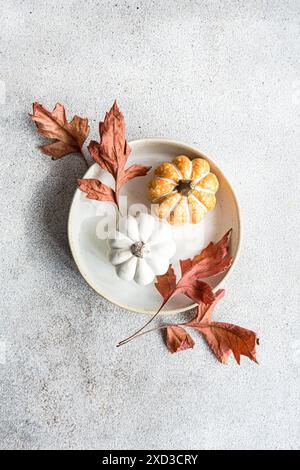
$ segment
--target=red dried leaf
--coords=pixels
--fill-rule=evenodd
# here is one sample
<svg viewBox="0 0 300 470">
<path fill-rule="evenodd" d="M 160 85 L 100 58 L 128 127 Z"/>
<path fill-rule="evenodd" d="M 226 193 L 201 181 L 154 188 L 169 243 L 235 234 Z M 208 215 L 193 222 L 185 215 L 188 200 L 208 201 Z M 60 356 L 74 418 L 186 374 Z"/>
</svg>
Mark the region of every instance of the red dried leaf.
<svg viewBox="0 0 300 470">
<path fill-rule="evenodd" d="M 201 279 L 210 277 L 222 273 L 231 266 L 232 259 L 229 255 L 229 243 L 231 231 L 230 229 L 218 243 L 211 243 L 197 255 L 192 259 L 180 260 L 182 276 L 177 285 L 173 268 L 171 266 L 165 275 L 157 276 L 157 280 L 156 287 L 165 300 L 159 310 L 160 311 L 167 302 L 173 295 L 180 294 L 184 294 L 197 303 L 211 304 L 215 301 L 215 296 L 210 286 L 205 282 L 201 281 Z"/>
<path fill-rule="evenodd" d="M 115 194 L 113 190 L 109 187 L 103 183 L 96 179 L 78 179 L 78 186 L 80 190 L 86 193 L 89 199 L 105 201 L 116 202 L 115 198 Z"/>
<path fill-rule="evenodd" d="M 125 126 L 124 117 L 120 111 L 115 100 L 112 107 L 108 113 L 106 113 L 104 121 L 99 123 L 100 143 L 91 140 L 88 148 L 93 159 L 104 169 L 111 173 L 116 180 L 118 176 L 118 173 L 123 171 L 127 160 L 131 150 L 125 138 Z"/>
<path fill-rule="evenodd" d="M 125 166 L 131 150 L 125 138 L 125 126 L 123 114 L 120 111 L 115 101 L 112 107 L 105 117 L 104 122 L 100 122 L 99 128 L 100 136 L 100 142 L 91 141 L 88 147 L 90 153 L 95 162 L 99 164 L 101 168 L 111 173 L 115 180 L 115 201 L 118 206 L 119 193 L 122 186 L 128 181 L 138 176 L 143 176 L 147 174 L 151 167 L 147 167 L 139 165 L 133 165 L 125 170 Z"/>
<path fill-rule="evenodd" d="M 205 305 L 207 304 L 201 302 L 198 306 L 196 318 L 192 321 L 201 322 L 210 322 L 211 320 L 214 309 L 218 302 L 223 298 L 225 294 L 225 290 L 223 289 L 219 289 L 215 294 L 215 298 L 212 304 L 210 305 Z"/>
<path fill-rule="evenodd" d="M 193 321 L 184 324 L 199 331 L 203 336 L 219 361 L 226 365 L 232 352 L 238 364 L 240 364 L 240 356 L 243 355 L 249 357 L 252 361 L 257 362 L 256 357 L 257 336 L 253 331 L 228 323 L 212 322 L 211 319 L 214 308 L 218 302 L 224 296 L 225 292 L 224 290 L 218 290 L 215 296 L 214 302 L 208 306 L 202 303 L 199 305 L 197 315 Z"/>
<path fill-rule="evenodd" d="M 203 323 L 193 325 L 193 328 L 197 329 L 205 338 L 208 344 L 220 362 L 227 364 L 231 353 L 233 354 L 238 364 L 240 364 L 240 356 L 243 355 L 251 359 L 252 361 L 257 362 L 256 357 L 257 336 L 254 332 L 232 324 L 216 322 L 212 322 L 207 324 Z"/>
<path fill-rule="evenodd" d="M 157 281 L 155 285 L 157 289 L 164 299 L 166 303 L 170 297 L 171 297 L 174 292 L 176 288 L 176 276 L 174 272 L 174 270 L 170 264 L 168 271 L 163 275 L 158 275 L 157 277 Z"/>
<path fill-rule="evenodd" d="M 166 342 L 167 346 L 172 353 L 174 353 L 188 349 L 193 348 L 195 343 L 191 337 L 183 328 L 176 326 L 168 326 L 167 329 L 167 333 Z"/>
<path fill-rule="evenodd" d="M 182 274 L 182 279 L 200 279 L 212 277 L 223 272 L 229 268 L 232 262 L 232 259 L 229 255 L 229 244 L 231 233 L 230 229 L 222 238 L 219 242 L 215 243 L 212 242 L 197 255 L 192 259 L 187 259 L 180 262 Z"/>
<path fill-rule="evenodd" d="M 145 176 L 151 168 L 152 167 L 148 167 L 139 165 L 132 165 L 127 169 L 126 169 L 123 175 L 119 179 L 119 184 L 120 188 L 122 186 L 130 180 L 140 176 Z"/>
<path fill-rule="evenodd" d="M 225 234 L 219 242 L 217 243 L 210 242 L 206 248 L 202 250 L 200 254 L 195 256 L 193 259 L 193 264 L 197 263 L 205 258 L 207 259 L 211 257 L 215 258 L 215 260 L 221 260 L 227 256 L 228 254 L 228 248 L 229 242 L 231 237 L 232 229 L 229 229 Z"/>
<path fill-rule="evenodd" d="M 181 274 L 183 276 L 191 269 L 193 265 L 192 263 L 192 259 L 187 259 L 183 260 L 180 260 Z"/>
<path fill-rule="evenodd" d="M 184 294 L 196 303 L 203 302 L 206 304 L 211 304 L 215 298 L 212 289 L 208 283 L 199 280 L 187 275 L 186 277 L 181 279 L 177 285 L 176 292 L 173 294 Z"/>
<path fill-rule="evenodd" d="M 39 134 L 47 138 L 55 140 L 53 141 L 55 142 L 41 146 L 42 152 L 50 156 L 55 160 L 74 152 L 81 152 L 81 149 L 89 133 L 88 120 L 75 115 L 70 123 L 67 121 L 65 109 L 63 105 L 57 103 L 53 111 L 51 112 L 38 103 L 33 103 L 33 114 L 30 115 L 32 119 L 36 124 Z"/>
</svg>

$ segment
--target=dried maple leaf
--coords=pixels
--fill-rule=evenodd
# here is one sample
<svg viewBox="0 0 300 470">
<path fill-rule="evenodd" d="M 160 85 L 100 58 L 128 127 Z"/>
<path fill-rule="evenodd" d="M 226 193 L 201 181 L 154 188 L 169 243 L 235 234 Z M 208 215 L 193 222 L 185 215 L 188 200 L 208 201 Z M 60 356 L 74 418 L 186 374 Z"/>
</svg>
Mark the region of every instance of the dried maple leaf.
<svg viewBox="0 0 300 470">
<path fill-rule="evenodd" d="M 186 275 L 193 277 L 197 275 L 197 278 L 208 278 L 220 273 L 230 267 L 232 260 L 229 255 L 228 247 L 232 230 L 231 228 L 222 238 L 219 242 L 215 243 L 212 242 L 197 255 L 191 259 L 181 260 L 180 262 L 182 274 L 182 278 Z"/>
<path fill-rule="evenodd" d="M 109 172 L 115 180 L 115 201 L 118 206 L 119 194 L 120 190 L 123 185 L 130 180 L 138 176 L 145 176 L 151 168 L 139 165 L 133 165 L 126 169 L 125 166 L 131 150 L 125 138 L 125 126 L 123 113 L 122 115 L 115 101 L 112 107 L 105 117 L 104 122 L 100 122 L 99 128 L 100 136 L 100 142 L 91 141 L 88 147 L 90 153 L 95 162 L 99 164 L 101 168 Z M 98 193 L 96 199 L 101 201 L 101 194 Z M 85 191 L 84 187 L 81 182 L 80 189 Z M 91 197 L 91 191 L 89 197 Z"/>
<path fill-rule="evenodd" d="M 109 187 L 103 183 L 96 179 L 78 179 L 78 185 L 79 189 L 86 193 L 88 198 L 95 200 L 107 201 L 116 203 L 115 192 Z"/>
<path fill-rule="evenodd" d="M 196 323 L 205 322 L 210 322 L 211 320 L 214 309 L 218 302 L 223 298 L 225 294 L 225 290 L 223 289 L 219 289 L 215 294 L 215 298 L 212 304 L 208 305 L 202 302 L 198 305 L 196 317 L 191 321 L 194 322 L 198 322 Z"/>
<path fill-rule="evenodd" d="M 233 354 L 238 364 L 240 364 L 240 356 L 242 355 L 246 356 L 256 363 L 256 349 L 257 339 L 256 334 L 252 331 L 232 324 L 216 322 L 212 322 L 206 325 L 205 324 L 201 324 L 192 327 L 196 329 L 204 336 L 208 344 L 220 362 L 227 364 L 231 353 Z"/>
<path fill-rule="evenodd" d="M 190 335 L 182 328 L 177 326 L 167 326 L 167 332 L 166 343 L 169 350 L 173 353 L 185 350 L 194 347 L 194 342 Z"/>
<path fill-rule="evenodd" d="M 207 283 L 200 280 L 201 279 L 210 277 L 221 273 L 230 267 L 232 260 L 229 254 L 229 243 L 231 231 L 230 229 L 218 243 L 211 243 L 197 255 L 193 259 L 189 259 L 180 261 L 182 276 L 177 284 L 173 268 L 171 266 L 165 275 L 157 276 L 157 281 L 155 285 L 157 289 L 164 298 L 161 309 L 173 295 L 180 294 L 184 294 L 197 303 L 202 302 L 206 304 L 210 304 L 214 301 L 215 297 L 211 288 Z"/>
<path fill-rule="evenodd" d="M 164 299 L 166 302 L 171 297 L 174 292 L 176 288 L 176 276 L 173 268 L 172 265 L 170 265 L 167 272 L 163 275 L 161 275 L 157 276 L 157 281 L 155 285 L 157 289 L 161 295 Z"/>
<path fill-rule="evenodd" d="M 33 114 L 30 115 L 32 119 L 36 124 L 37 128 L 39 134 L 54 141 L 53 143 L 47 144 L 40 147 L 42 152 L 50 156 L 55 160 L 74 152 L 81 152 L 82 147 L 89 133 L 88 120 L 75 115 L 70 122 L 67 121 L 65 109 L 63 105 L 57 103 L 53 111 L 49 111 L 39 103 L 33 103 Z"/>
<path fill-rule="evenodd" d="M 219 300 L 224 296 L 225 290 L 219 290 L 215 295 L 215 299 L 213 303 L 208 306 L 202 303 L 199 305 L 197 315 L 194 320 L 185 324 L 185 326 L 191 327 L 199 331 L 204 337 L 209 346 L 219 361 L 226 365 L 232 352 L 238 364 L 240 364 L 240 356 L 242 355 L 246 356 L 256 363 L 256 346 L 258 342 L 256 334 L 252 331 L 232 324 L 211 321 L 211 319 L 214 308 Z"/>
</svg>

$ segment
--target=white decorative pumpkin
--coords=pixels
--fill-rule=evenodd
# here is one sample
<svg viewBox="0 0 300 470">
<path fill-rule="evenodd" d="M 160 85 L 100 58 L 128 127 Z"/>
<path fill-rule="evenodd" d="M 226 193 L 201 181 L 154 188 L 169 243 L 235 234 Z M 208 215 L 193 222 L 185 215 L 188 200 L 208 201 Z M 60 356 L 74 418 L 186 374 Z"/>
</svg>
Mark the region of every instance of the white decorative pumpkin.
<svg viewBox="0 0 300 470">
<path fill-rule="evenodd" d="M 175 254 L 176 246 L 172 236 L 171 226 L 164 222 L 160 222 L 151 215 L 144 213 L 139 213 L 136 217 L 129 216 L 123 220 L 123 227 L 110 236 L 109 241 L 109 257 L 110 261 L 115 267 L 117 275 L 122 279 L 126 281 L 134 281 L 138 284 L 143 286 L 151 283 L 154 279 L 156 275 L 161 275 L 167 272 L 170 263 L 170 259 Z"/>
</svg>

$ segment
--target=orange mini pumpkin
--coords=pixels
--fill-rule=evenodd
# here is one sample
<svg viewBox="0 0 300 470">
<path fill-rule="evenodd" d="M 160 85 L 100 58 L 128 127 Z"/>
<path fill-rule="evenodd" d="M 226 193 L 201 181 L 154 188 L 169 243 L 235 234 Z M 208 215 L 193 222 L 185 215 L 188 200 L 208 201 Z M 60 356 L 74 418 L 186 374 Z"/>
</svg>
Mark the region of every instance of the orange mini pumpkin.
<svg viewBox="0 0 300 470">
<path fill-rule="evenodd" d="M 172 163 L 168 162 L 164 162 L 157 167 L 154 173 L 154 178 L 149 182 L 148 191 L 148 195 L 151 202 L 157 204 L 157 213 L 159 218 L 166 219 L 171 225 L 182 225 L 188 223 L 196 224 L 201 221 L 207 212 L 213 210 L 216 204 L 216 199 L 215 194 L 220 186 L 216 175 L 210 172 L 210 166 L 208 162 L 202 158 L 197 158 L 190 160 L 187 156 L 181 155 L 175 158 Z"/>
</svg>

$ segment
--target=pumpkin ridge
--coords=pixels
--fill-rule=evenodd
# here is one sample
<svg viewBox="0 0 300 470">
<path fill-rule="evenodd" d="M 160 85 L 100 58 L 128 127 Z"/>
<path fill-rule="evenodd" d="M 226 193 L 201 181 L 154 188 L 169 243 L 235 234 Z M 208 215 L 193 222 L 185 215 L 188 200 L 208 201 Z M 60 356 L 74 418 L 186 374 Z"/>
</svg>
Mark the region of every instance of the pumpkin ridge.
<svg viewBox="0 0 300 470">
<path fill-rule="evenodd" d="M 169 164 L 174 168 L 178 175 L 179 180 L 183 179 L 183 176 L 180 170 L 177 166 L 177 165 L 172 162 L 172 163 Z"/>
<path fill-rule="evenodd" d="M 195 186 L 194 189 L 195 190 L 199 191 L 197 192 L 202 192 L 211 194 L 215 194 L 215 192 L 214 191 L 209 189 L 203 188 L 200 186 Z"/>
<path fill-rule="evenodd" d="M 194 185 L 196 185 L 200 183 L 201 181 L 202 180 L 211 173 L 209 172 L 207 172 L 205 173 L 198 178 L 194 180 L 193 181 Z"/>
<path fill-rule="evenodd" d="M 162 196 L 164 196 L 170 193 L 174 190 L 176 186 L 176 182 L 171 182 L 164 180 L 159 177 L 155 177 L 149 182 L 148 186 L 149 196 L 151 200 L 155 200 Z"/>
<path fill-rule="evenodd" d="M 171 221 L 173 225 L 181 225 L 187 223 L 189 217 L 187 203 L 187 197 L 183 195 L 181 195 L 177 205 L 176 206 L 171 212 L 169 218 Z"/>
<path fill-rule="evenodd" d="M 186 211 L 187 215 L 187 223 L 191 223 L 192 221 L 192 216 L 190 208 L 190 205 L 188 200 L 188 196 L 185 196 Z"/>
<path fill-rule="evenodd" d="M 206 211 L 204 212 L 208 212 L 208 208 L 192 193 L 190 196 Z"/>
<path fill-rule="evenodd" d="M 191 179 L 193 169 L 192 162 L 187 156 L 183 155 L 179 155 L 173 160 L 173 164 L 177 167 L 181 174 L 181 179 Z M 187 170 L 186 166 L 188 162 L 189 167 Z"/>
<path fill-rule="evenodd" d="M 170 178 L 158 176 L 155 176 L 154 180 L 155 179 L 159 179 L 175 185 L 179 184 L 174 180 Z"/>
<path fill-rule="evenodd" d="M 165 199 L 173 195 L 174 194 L 178 193 L 178 190 L 177 192 L 175 187 L 174 190 L 166 194 L 162 195 L 157 198 L 153 200 L 152 199 L 152 203 L 154 203 L 154 204 L 164 200 Z"/>
<path fill-rule="evenodd" d="M 165 219 L 169 219 L 170 216 L 173 211 L 174 213 L 177 207 L 180 204 L 181 198 L 180 196 L 171 207 L 169 211 L 167 213 L 165 217 Z M 179 193 L 178 194 L 179 196 Z"/>
</svg>

